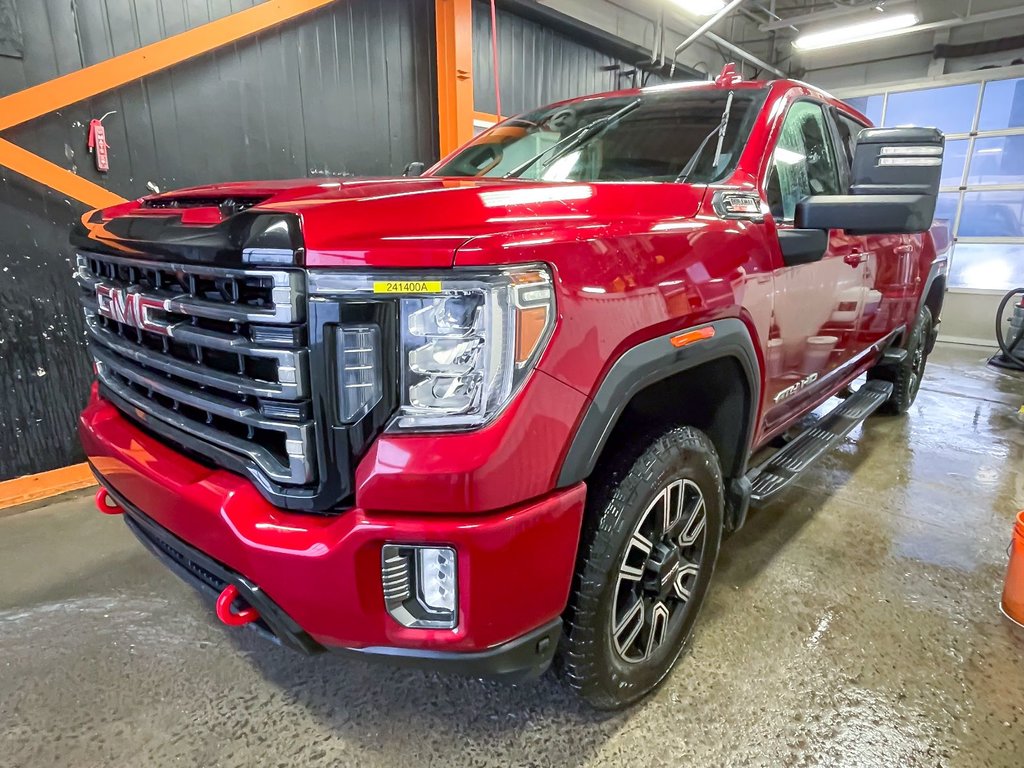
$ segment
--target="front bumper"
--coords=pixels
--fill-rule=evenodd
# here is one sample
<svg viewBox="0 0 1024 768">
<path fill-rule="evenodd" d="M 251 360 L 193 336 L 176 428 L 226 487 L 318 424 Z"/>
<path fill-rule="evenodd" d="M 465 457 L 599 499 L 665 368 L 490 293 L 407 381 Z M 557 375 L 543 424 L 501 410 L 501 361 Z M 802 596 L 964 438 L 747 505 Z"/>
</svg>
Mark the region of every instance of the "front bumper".
<svg viewBox="0 0 1024 768">
<path fill-rule="evenodd" d="M 88 457 L 100 479 L 126 511 L 128 523 L 147 546 L 195 584 L 198 572 L 167 551 L 174 551 L 224 583 L 233 583 L 265 619 L 257 625 L 284 643 L 303 650 L 338 649 L 437 666 L 452 666 L 469 673 L 519 676 L 544 669 L 553 654 L 573 572 L 586 490 L 582 484 L 518 507 L 484 515 L 409 515 L 353 509 L 332 517 L 286 512 L 271 505 L 244 477 L 199 464 L 148 435 L 108 403 L 95 395 L 80 420 L 80 434 Z M 459 572 L 459 623 L 453 631 L 403 628 L 385 612 L 379 558 L 384 542 L 446 544 L 457 549 Z"/>
</svg>

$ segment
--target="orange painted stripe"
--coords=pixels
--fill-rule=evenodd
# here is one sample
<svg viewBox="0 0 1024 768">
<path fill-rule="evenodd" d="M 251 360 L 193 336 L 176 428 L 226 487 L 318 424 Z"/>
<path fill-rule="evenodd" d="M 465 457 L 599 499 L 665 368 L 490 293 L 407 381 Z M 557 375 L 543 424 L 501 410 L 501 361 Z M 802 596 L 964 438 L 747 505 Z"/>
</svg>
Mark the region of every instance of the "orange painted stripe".
<svg viewBox="0 0 1024 768">
<path fill-rule="evenodd" d="M 487 122 L 494 124 L 498 123 L 504 118 L 498 115 L 490 113 L 475 111 L 474 114 L 474 121 Z"/>
<path fill-rule="evenodd" d="M 0 131 L 112 89 L 257 33 L 311 11 L 331 4 L 338 0 L 268 0 L 258 5 L 165 39 L 18 92 L 0 99 Z"/>
<path fill-rule="evenodd" d="M 86 463 L 80 464 L 0 482 L 0 510 L 23 504 L 48 498 L 59 494 L 96 485 L 96 480 Z"/>
<path fill-rule="evenodd" d="M 53 189 L 66 196 L 80 201 L 93 208 L 105 207 L 125 202 L 125 199 L 98 185 L 5 140 L 0 139 L 0 165 Z"/>
</svg>

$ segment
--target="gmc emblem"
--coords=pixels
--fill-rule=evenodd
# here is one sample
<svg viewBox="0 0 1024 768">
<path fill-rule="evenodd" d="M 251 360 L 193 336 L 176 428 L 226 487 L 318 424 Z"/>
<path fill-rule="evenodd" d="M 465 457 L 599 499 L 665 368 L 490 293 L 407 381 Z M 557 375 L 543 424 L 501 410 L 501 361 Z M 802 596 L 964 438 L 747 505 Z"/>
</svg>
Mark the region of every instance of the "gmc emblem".
<svg viewBox="0 0 1024 768">
<path fill-rule="evenodd" d="M 101 283 L 95 287 L 100 314 L 119 323 L 162 335 L 170 335 L 170 326 L 166 323 L 155 320 L 151 317 L 151 311 L 165 311 L 164 301 Z"/>
</svg>

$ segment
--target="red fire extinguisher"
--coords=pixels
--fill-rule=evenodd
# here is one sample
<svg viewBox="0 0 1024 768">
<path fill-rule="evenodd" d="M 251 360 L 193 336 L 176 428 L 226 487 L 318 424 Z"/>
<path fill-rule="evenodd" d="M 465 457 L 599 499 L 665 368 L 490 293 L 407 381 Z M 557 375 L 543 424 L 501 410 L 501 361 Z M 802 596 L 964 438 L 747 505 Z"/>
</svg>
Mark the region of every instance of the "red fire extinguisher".
<svg viewBox="0 0 1024 768">
<path fill-rule="evenodd" d="M 105 136 L 105 129 L 101 122 L 107 117 L 117 112 L 111 110 L 98 119 L 92 119 L 89 124 L 88 145 L 88 151 L 94 155 L 96 169 L 101 172 L 105 172 L 109 171 L 109 161 L 108 150 L 109 146 Z"/>
</svg>

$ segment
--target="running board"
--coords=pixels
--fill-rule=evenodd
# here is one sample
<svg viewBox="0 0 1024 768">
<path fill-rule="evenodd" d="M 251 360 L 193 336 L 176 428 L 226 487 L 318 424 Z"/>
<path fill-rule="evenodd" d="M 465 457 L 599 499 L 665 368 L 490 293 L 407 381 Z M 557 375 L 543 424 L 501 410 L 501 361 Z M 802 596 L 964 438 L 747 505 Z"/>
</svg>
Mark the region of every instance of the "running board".
<svg viewBox="0 0 1024 768">
<path fill-rule="evenodd" d="M 857 426 L 888 400 L 893 390 L 893 383 L 877 380 L 866 382 L 859 390 L 769 458 L 766 462 L 747 473 L 752 485 L 751 501 L 757 503 L 766 501 L 787 487 L 816 460 L 840 442 Z"/>
</svg>

